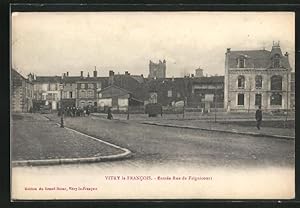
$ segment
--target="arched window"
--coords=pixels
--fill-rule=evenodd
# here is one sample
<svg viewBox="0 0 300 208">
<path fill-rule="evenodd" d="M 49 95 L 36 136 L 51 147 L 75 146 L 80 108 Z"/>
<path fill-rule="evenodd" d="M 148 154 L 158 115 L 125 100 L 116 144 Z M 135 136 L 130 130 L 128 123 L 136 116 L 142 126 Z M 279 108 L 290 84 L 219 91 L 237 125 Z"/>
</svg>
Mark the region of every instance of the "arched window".
<svg viewBox="0 0 300 208">
<path fill-rule="evenodd" d="M 273 68 L 280 68 L 280 55 L 279 54 L 275 54 L 273 58 Z"/>
<path fill-rule="evenodd" d="M 282 105 L 282 95 L 278 93 L 273 93 L 270 98 L 270 104 L 273 105 Z"/>
<path fill-rule="evenodd" d="M 258 89 L 262 88 L 262 76 L 258 75 L 255 77 L 255 83 L 256 89 Z"/>
<path fill-rule="evenodd" d="M 238 75 L 238 88 L 243 88 L 241 89 L 245 88 L 245 77 L 240 75 L 239 77 Z"/>
<path fill-rule="evenodd" d="M 282 77 L 278 75 L 275 75 L 271 77 L 271 90 L 282 90 Z"/>
</svg>

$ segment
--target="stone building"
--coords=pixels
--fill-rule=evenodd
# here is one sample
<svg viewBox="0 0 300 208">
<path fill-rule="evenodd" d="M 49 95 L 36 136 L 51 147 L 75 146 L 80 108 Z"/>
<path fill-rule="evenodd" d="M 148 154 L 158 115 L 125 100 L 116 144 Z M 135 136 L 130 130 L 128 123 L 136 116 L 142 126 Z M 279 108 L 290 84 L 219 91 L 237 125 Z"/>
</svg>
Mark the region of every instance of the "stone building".
<svg viewBox="0 0 300 208">
<path fill-rule="evenodd" d="M 33 104 L 32 102 L 33 98 L 33 85 L 30 79 L 27 79 L 15 70 L 13 68 L 11 71 L 11 111 L 14 112 L 29 112 L 31 108 L 32 110 Z M 30 73 L 29 78 L 31 75 Z"/>
<path fill-rule="evenodd" d="M 279 43 L 273 43 L 271 51 L 265 50 L 247 50 L 233 51 L 228 47 L 225 57 L 225 68 L 224 91 L 224 106 L 227 111 L 248 111 L 257 109 L 260 104 L 263 110 L 268 111 L 289 109 L 290 86 L 289 88 L 291 68 L 290 68 L 288 53 L 282 54 L 282 52 Z"/>
<path fill-rule="evenodd" d="M 97 76 L 97 71 L 95 70 L 92 77 L 89 76 L 89 73 L 85 78 L 83 75 L 83 71 L 81 71 L 81 75 L 78 80 L 74 83 L 76 86 L 76 106 L 79 107 L 86 107 L 88 106 L 93 107 L 91 106 L 97 107 L 98 96 L 98 92 L 102 89 L 102 85 L 101 78 Z"/>
<path fill-rule="evenodd" d="M 149 78 L 166 78 L 166 60 L 161 61 L 160 59 L 159 62 L 160 63 L 155 63 L 150 60 L 149 65 Z"/>
<path fill-rule="evenodd" d="M 55 110 L 57 110 L 59 106 L 59 102 L 61 98 L 60 91 L 61 76 L 37 76 L 33 78 L 34 92 L 34 103 L 40 104 L 45 105 L 50 106 L 50 109 Z"/>
</svg>

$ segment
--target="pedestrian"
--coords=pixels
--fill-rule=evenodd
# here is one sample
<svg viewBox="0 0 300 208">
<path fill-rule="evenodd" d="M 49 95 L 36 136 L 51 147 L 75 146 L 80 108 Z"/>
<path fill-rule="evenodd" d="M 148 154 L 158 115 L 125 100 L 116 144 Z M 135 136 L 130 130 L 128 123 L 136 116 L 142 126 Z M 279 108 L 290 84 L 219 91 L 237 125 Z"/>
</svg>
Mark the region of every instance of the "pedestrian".
<svg viewBox="0 0 300 208">
<path fill-rule="evenodd" d="M 111 108 L 109 106 L 107 113 L 108 113 L 107 118 L 108 119 L 110 119 L 110 121 L 113 117 L 111 112 Z"/>
<path fill-rule="evenodd" d="M 256 120 L 257 124 L 257 129 L 260 130 L 260 128 L 262 120 L 262 115 L 261 106 L 259 105 L 255 115 Z"/>
</svg>

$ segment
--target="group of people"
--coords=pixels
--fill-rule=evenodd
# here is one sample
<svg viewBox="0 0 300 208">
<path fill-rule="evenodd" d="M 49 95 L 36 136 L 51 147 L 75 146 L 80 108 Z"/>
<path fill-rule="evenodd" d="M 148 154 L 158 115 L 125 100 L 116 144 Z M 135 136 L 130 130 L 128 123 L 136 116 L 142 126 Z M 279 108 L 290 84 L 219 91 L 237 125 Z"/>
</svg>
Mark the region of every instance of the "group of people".
<svg viewBox="0 0 300 208">
<path fill-rule="evenodd" d="M 64 108 L 63 112 L 61 111 L 62 110 L 58 111 L 58 116 L 62 116 L 60 115 L 63 113 L 64 117 L 65 116 L 74 117 L 85 116 L 89 116 L 91 113 L 91 109 L 87 107 L 83 108 L 77 107 L 68 107 Z M 107 110 L 107 119 L 113 119 L 113 117 L 112 112 L 110 106 Z"/>
<path fill-rule="evenodd" d="M 85 115 L 89 116 L 91 112 L 92 111 L 88 108 L 84 108 L 86 109 L 78 107 L 77 107 L 68 107 L 64 108 L 63 112 L 64 116 L 76 117 L 81 116 L 87 116 Z M 62 112 L 60 111 L 58 111 L 58 116 L 60 116 Z"/>
</svg>

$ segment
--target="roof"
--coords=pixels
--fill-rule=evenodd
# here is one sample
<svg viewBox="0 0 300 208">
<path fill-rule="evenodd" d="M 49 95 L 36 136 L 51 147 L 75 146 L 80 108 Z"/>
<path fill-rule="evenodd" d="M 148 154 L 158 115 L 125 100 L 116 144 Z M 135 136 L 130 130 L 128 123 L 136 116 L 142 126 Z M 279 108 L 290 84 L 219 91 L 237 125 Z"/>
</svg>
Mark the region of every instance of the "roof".
<svg viewBox="0 0 300 208">
<path fill-rule="evenodd" d="M 43 83 L 45 82 L 60 83 L 61 81 L 61 77 L 59 76 L 36 76 L 36 79 L 32 82 L 39 82 Z"/>
<path fill-rule="evenodd" d="M 140 83 L 144 83 L 144 77 L 140 75 L 129 75 L 138 82 Z"/>
<path fill-rule="evenodd" d="M 283 56 L 280 47 L 274 46 L 273 47 L 271 51 L 265 50 L 246 50 L 234 51 L 230 51 L 229 56 L 229 63 L 228 63 L 230 68 L 238 68 L 238 58 L 243 57 L 245 58 L 246 64 L 245 62 L 246 68 L 271 68 L 272 64 L 272 59 L 275 54 L 279 54 L 281 61 L 281 66 L 284 68 L 290 68 L 290 66 L 289 61 L 287 56 Z"/>
<path fill-rule="evenodd" d="M 127 90 L 114 85 L 111 85 L 105 88 L 98 92 L 101 93 L 102 93 L 102 98 L 115 97 L 123 96 L 124 95 L 129 94 L 133 94 Z M 106 94 L 107 93 L 109 94 Z"/>
</svg>

